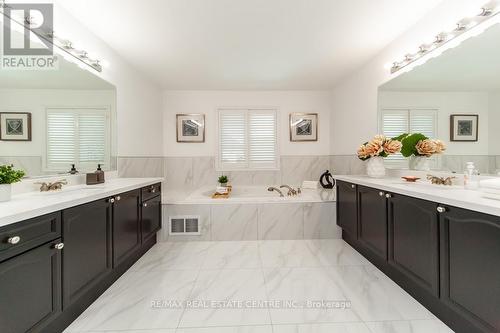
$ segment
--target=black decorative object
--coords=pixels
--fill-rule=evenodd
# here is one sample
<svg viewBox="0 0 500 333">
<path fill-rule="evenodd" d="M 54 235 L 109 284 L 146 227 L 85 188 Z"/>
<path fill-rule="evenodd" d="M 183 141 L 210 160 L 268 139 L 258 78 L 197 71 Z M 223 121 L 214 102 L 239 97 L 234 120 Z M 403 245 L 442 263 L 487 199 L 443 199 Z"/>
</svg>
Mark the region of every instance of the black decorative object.
<svg viewBox="0 0 500 333">
<path fill-rule="evenodd" d="M 322 174 L 320 178 L 320 182 L 321 186 L 325 189 L 333 189 L 335 185 L 335 180 L 329 170 L 326 171 L 326 172 Z"/>
</svg>

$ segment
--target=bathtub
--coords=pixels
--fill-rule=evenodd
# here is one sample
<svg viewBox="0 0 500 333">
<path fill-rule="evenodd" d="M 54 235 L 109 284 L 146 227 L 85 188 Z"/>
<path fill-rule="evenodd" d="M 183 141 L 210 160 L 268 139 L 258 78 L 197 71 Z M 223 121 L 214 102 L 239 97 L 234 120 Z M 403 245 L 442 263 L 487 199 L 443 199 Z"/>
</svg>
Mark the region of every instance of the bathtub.
<svg viewBox="0 0 500 333">
<path fill-rule="evenodd" d="M 285 197 L 280 197 L 279 193 L 267 191 L 268 186 L 234 186 L 229 198 L 223 198 L 213 199 L 214 187 L 204 187 L 196 190 L 184 196 L 180 195 L 176 196 L 172 193 L 168 194 L 163 203 L 172 204 L 223 204 L 236 203 L 240 204 L 245 203 L 291 203 L 295 202 L 306 203 L 330 202 L 335 201 L 335 190 L 320 189 L 314 190 L 308 189 L 304 189 L 300 195 L 294 196 L 287 196 L 288 188 L 281 189 Z M 279 186 L 274 186 L 278 188 Z"/>
</svg>

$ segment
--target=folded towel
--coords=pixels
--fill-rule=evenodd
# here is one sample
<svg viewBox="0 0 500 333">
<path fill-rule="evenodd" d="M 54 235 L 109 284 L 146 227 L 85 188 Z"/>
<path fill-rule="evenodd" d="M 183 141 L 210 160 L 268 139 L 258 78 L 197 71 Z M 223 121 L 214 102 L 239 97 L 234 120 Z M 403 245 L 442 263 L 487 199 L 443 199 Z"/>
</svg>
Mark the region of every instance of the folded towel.
<svg viewBox="0 0 500 333">
<path fill-rule="evenodd" d="M 480 187 L 483 188 L 491 189 L 500 190 L 500 178 L 496 179 L 492 179 L 484 180 L 480 181 Z"/>
<path fill-rule="evenodd" d="M 319 185 L 319 182 L 317 181 L 303 181 L 302 186 L 303 189 L 318 189 Z"/>
</svg>

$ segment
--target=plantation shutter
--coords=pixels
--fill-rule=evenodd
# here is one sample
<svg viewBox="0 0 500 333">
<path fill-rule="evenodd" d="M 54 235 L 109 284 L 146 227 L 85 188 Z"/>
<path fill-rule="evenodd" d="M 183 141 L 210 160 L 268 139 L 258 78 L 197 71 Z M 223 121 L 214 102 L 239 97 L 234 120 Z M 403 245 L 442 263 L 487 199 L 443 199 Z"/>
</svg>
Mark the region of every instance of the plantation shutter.
<svg viewBox="0 0 500 333">
<path fill-rule="evenodd" d="M 277 125 L 277 113 L 275 110 L 253 109 L 243 109 L 229 110 L 219 110 L 219 148 L 218 169 L 225 171 L 243 169 L 273 169 L 278 168 Z"/>
<path fill-rule="evenodd" d="M 437 136 L 436 130 L 437 118 L 437 110 L 410 110 L 410 133 L 421 133 L 426 136 L 430 138 L 436 138 Z"/>
<path fill-rule="evenodd" d="M 95 168 L 99 163 L 105 168 L 109 168 L 110 158 L 110 112 L 106 109 L 58 109 L 47 109 L 47 115 L 46 119 L 47 123 L 47 143 L 46 166 L 47 170 L 62 171 L 67 171 L 71 164 L 76 164 L 78 168 L 90 170 Z"/>
<path fill-rule="evenodd" d="M 382 132 L 386 137 L 393 138 L 405 133 L 409 133 L 409 110 L 384 110 L 382 113 Z M 399 152 L 398 154 L 390 155 L 386 160 L 388 163 L 388 165 L 399 166 L 403 166 L 406 164 L 405 159 Z"/>
</svg>

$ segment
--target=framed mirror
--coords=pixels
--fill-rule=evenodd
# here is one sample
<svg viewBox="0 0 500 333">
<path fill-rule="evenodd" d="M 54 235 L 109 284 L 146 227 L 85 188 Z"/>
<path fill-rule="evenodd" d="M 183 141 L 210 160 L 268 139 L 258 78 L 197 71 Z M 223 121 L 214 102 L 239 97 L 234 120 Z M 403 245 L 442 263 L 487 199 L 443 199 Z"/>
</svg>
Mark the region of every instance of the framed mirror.
<svg viewBox="0 0 500 333">
<path fill-rule="evenodd" d="M 76 165 L 77 170 L 82 173 L 96 170 L 97 164 L 101 164 L 104 170 L 116 170 L 116 90 L 114 86 L 97 76 L 94 71 L 87 66 L 78 65 L 58 55 L 58 68 L 49 70 L 2 70 L 0 77 L 0 164 L 13 164 L 15 168 L 24 170 L 28 177 L 46 176 L 66 173 L 71 169 L 72 163 Z M 23 38 L 19 32 L 17 38 Z"/>
<path fill-rule="evenodd" d="M 398 76 L 385 84 L 379 87 L 378 110 L 379 108 L 378 127 L 380 132 L 393 137 L 405 132 L 422 133 L 428 137 L 443 140 L 447 147 L 446 153 L 433 158 L 432 169 L 461 173 L 465 170 L 466 162 L 474 162 L 478 170 L 483 174 L 499 175 L 500 171 L 500 75 L 500 25 L 494 25 L 480 35 L 466 40 L 455 48 L 447 50 L 439 57 L 431 59 L 424 64 Z M 396 156 L 387 160 L 389 166 L 396 168 L 408 168 L 408 161 L 400 156 Z"/>
</svg>

